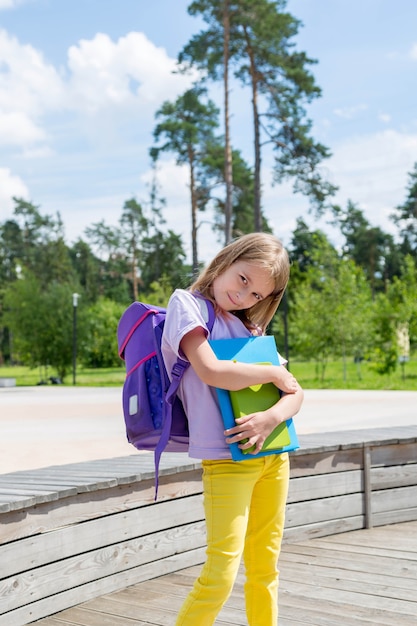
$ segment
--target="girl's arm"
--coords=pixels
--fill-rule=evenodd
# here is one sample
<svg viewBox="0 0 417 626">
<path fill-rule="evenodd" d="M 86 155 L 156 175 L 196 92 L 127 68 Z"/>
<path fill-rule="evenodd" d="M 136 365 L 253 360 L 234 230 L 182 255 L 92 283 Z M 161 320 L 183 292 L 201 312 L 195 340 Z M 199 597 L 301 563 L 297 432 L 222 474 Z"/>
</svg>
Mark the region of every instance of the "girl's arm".
<svg viewBox="0 0 417 626">
<path fill-rule="evenodd" d="M 198 327 L 186 334 L 181 341 L 180 347 L 201 380 L 208 385 L 229 390 L 238 390 L 253 385 L 271 382 L 284 392 L 294 394 L 300 389 L 296 379 L 283 366 L 269 365 L 260 366 L 256 364 L 244 363 L 217 359 L 207 339 L 203 328 Z"/>
<path fill-rule="evenodd" d="M 304 395 L 303 391 L 299 385 L 295 393 L 285 395 L 274 405 L 269 409 L 262 412 L 255 413 L 236 419 L 236 426 L 225 431 L 226 439 L 227 444 L 236 443 L 244 439 L 249 439 L 246 443 L 240 445 L 240 449 L 247 449 L 254 445 L 255 447 L 251 454 L 255 454 L 260 451 L 265 440 L 278 424 L 294 416 L 300 409 L 303 401 Z"/>
</svg>

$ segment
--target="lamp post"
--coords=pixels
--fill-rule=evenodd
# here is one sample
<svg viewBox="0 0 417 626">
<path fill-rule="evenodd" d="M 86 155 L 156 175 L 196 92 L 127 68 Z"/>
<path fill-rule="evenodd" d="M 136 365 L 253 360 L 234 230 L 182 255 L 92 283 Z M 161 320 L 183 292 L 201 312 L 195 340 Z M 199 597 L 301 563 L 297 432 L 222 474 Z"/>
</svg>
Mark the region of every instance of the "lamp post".
<svg viewBox="0 0 417 626">
<path fill-rule="evenodd" d="M 76 383 L 76 363 L 77 341 L 77 309 L 79 294 L 75 293 L 72 294 L 73 300 L 73 385 L 77 384 Z"/>
<path fill-rule="evenodd" d="M 284 292 L 282 300 L 283 310 L 284 337 L 284 351 L 285 357 L 287 361 L 287 365 L 288 371 L 290 367 L 289 364 L 289 352 L 288 329 L 288 301 L 287 288 Z"/>
</svg>

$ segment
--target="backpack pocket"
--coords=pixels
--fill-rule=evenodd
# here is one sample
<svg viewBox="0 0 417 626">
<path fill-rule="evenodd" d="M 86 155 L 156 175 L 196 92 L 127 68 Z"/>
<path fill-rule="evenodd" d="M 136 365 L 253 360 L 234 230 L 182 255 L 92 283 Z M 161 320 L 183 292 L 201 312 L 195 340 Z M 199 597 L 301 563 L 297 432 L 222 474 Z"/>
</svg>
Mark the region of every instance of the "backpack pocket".
<svg viewBox="0 0 417 626">
<path fill-rule="evenodd" d="M 139 449 L 154 449 L 156 443 L 159 439 L 161 433 L 163 417 L 163 394 L 161 374 L 157 358 L 155 354 L 142 361 L 130 371 L 126 378 L 123 389 L 123 405 L 125 417 L 127 438 L 129 442 Z"/>
</svg>

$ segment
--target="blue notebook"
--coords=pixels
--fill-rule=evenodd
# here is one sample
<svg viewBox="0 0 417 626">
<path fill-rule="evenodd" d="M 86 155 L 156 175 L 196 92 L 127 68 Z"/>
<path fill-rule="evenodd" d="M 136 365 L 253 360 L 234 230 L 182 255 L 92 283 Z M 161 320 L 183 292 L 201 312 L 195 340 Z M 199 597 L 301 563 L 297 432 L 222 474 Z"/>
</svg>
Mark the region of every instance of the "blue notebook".
<svg viewBox="0 0 417 626">
<path fill-rule="evenodd" d="M 227 359 L 250 363 L 270 363 L 278 365 L 284 361 L 277 352 L 274 336 L 255 337 L 211 340 L 209 342 L 218 359 Z M 241 412 L 248 412 L 248 394 L 250 399 L 252 410 L 264 410 L 279 400 L 279 391 L 273 384 L 253 386 L 237 392 L 231 392 L 217 387 L 216 391 L 225 427 L 230 428 L 235 425 L 235 418 Z M 290 451 L 298 448 L 299 444 L 292 418 L 275 428 L 266 441 L 262 450 L 254 455 L 240 449 L 237 443 L 230 444 L 231 453 L 234 460 L 245 460 L 251 458 Z M 261 406 L 257 407 L 255 399 L 262 387 L 260 395 Z"/>
</svg>

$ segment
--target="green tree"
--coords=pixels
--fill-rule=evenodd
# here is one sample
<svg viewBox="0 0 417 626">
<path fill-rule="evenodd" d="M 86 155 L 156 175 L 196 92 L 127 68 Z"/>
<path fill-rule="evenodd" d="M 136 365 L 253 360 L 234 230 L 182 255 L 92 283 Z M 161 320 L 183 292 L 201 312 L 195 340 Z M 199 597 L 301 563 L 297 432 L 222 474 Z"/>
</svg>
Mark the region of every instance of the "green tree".
<svg viewBox="0 0 417 626">
<path fill-rule="evenodd" d="M 54 280 L 64 281 L 75 278 L 68 247 L 65 243 L 63 224 L 59 214 L 55 218 L 49 215 L 43 216 L 39 211 L 39 207 L 20 198 L 13 198 L 15 203 L 14 214 L 14 219 L 19 232 L 15 229 L 14 234 L 14 241 L 17 245 L 13 257 L 15 262 L 33 272 L 45 287 Z"/>
<path fill-rule="evenodd" d="M 287 0 L 279 0 L 275 2 L 242 0 L 242 10 L 238 13 L 242 31 L 243 48 L 240 65 L 235 74 L 245 85 L 250 85 L 252 95 L 255 153 L 255 224 L 257 231 L 260 225 L 261 185 L 261 146 L 267 142 L 271 145 L 275 160 L 274 171 L 274 181 L 280 183 L 287 179 L 294 179 L 294 191 L 308 196 L 313 207 L 320 213 L 329 197 L 337 189 L 324 179 L 319 168 L 321 161 L 331 155 L 326 147 L 313 139 L 310 134 L 312 123 L 306 116 L 305 106 L 322 94 L 308 68 L 316 62 L 304 53 L 294 50 L 294 39 L 302 23 L 286 11 Z"/>
<path fill-rule="evenodd" d="M 95 256 L 88 243 L 81 238 L 79 238 L 70 249 L 70 253 L 71 261 L 82 289 L 83 293 L 83 298 L 88 302 L 95 302 L 99 296 L 100 290 L 100 279 L 101 267 L 100 260 Z"/>
<path fill-rule="evenodd" d="M 224 143 L 221 163 L 225 188 L 225 199 L 223 203 L 223 223 L 220 229 L 224 234 L 225 245 L 232 239 L 234 161 L 232 151 L 230 127 L 229 69 L 231 53 L 231 16 L 236 10 L 236 3 L 231 0 L 225 0 L 215 3 L 205 0 L 196 0 L 188 8 L 188 13 L 193 16 L 201 14 L 208 25 L 208 29 L 192 37 L 188 43 L 179 54 L 178 60 L 180 68 L 185 71 L 194 65 L 205 72 L 205 75 L 213 80 L 223 79 L 224 109 Z"/>
<path fill-rule="evenodd" d="M 261 157 L 262 145 L 269 141 L 274 155 L 274 180 L 279 183 L 288 178 L 295 179 L 294 190 L 309 196 L 313 206 L 321 211 L 328 197 L 334 193 L 335 187 L 323 180 L 318 167 L 321 161 L 331 155 L 327 148 L 310 137 L 311 123 L 306 117 L 304 106 L 320 95 L 320 89 L 315 85 L 314 78 L 307 68 L 314 62 L 303 53 L 294 51 L 293 40 L 301 23 L 286 11 L 286 0 L 243 0 L 217 2 L 213 0 L 197 0 L 188 7 L 191 15 L 201 15 L 208 25 L 207 30 L 192 38 L 179 57 L 180 62 L 187 62 L 205 70 L 210 78 L 217 79 L 223 70 L 224 90 L 228 94 L 228 63 L 232 64 L 235 77 L 251 89 L 254 135 L 254 229 L 258 231 L 262 229 L 261 204 Z M 225 99 L 225 126 L 227 131 L 228 107 Z"/>
<path fill-rule="evenodd" d="M 1 316 L 3 295 L 10 285 L 14 284 L 22 273 L 26 271 L 32 272 L 40 283 L 42 289 L 56 281 L 61 282 L 76 281 L 76 275 L 72 264 L 69 250 L 64 240 L 64 231 L 62 222 L 58 213 L 55 218 L 41 215 L 39 207 L 16 196 L 13 200 L 15 204 L 12 219 L 8 220 L 0 226 L 0 343 L 3 356 L 6 360 L 10 359 L 11 352 L 10 339 L 10 332 Z"/>
<path fill-rule="evenodd" d="M 289 320 L 291 349 L 299 357 L 314 361 L 316 365 L 317 376 L 324 380 L 325 370 L 328 358 L 333 354 L 336 349 L 335 343 L 336 321 L 333 312 L 334 301 L 331 292 L 331 283 L 327 280 L 322 286 L 317 284 L 316 277 L 312 270 L 309 270 L 303 283 L 298 285 L 296 292 L 292 296 L 292 305 Z"/>
<path fill-rule="evenodd" d="M 253 232 L 253 212 L 254 182 L 253 171 L 248 165 L 238 150 L 233 150 L 232 158 L 233 162 L 233 183 L 231 187 L 232 216 L 231 231 L 231 237 L 236 237 L 246 233 Z M 214 207 L 215 223 L 215 229 L 223 235 L 225 226 L 226 201 L 222 192 L 225 183 L 224 176 L 224 148 L 220 139 L 207 146 L 206 154 L 203 159 L 203 167 L 201 179 L 202 188 L 206 189 L 207 201 L 211 201 Z M 267 220 L 262 214 L 262 232 L 272 232 Z"/>
<path fill-rule="evenodd" d="M 401 278 L 395 276 L 392 281 L 387 284 L 386 293 L 377 293 L 372 310 L 372 326 L 371 331 L 372 343 L 368 354 L 372 366 L 378 373 L 387 375 L 396 370 L 400 355 L 399 332 L 404 331 L 411 336 L 411 342 L 417 338 L 417 304 L 416 300 L 417 286 L 417 273 L 416 264 L 412 256 L 407 256 L 404 261 Z"/>
<path fill-rule="evenodd" d="M 141 205 L 133 198 L 124 203 L 122 214 L 120 221 L 122 239 L 121 243 L 126 242 L 126 249 L 130 258 L 130 278 L 133 289 L 133 300 L 137 302 L 138 298 L 139 268 L 140 260 L 140 242 L 144 232 L 148 231 L 148 221 L 145 216 Z"/>
<path fill-rule="evenodd" d="M 360 374 L 360 363 L 368 351 L 372 341 L 371 327 L 372 305 L 372 300 L 370 287 L 363 270 L 351 260 L 342 260 L 339 265 L 336 279 L 333 285 L 334 300 L 333 311 L 336 319 L 335 332 L 335 356 L 341 356 L 343 364 L 343 377 L 346 384 L 347 378 L 347 358 L 353 356 L 358 365 L 358 371 Z"/>
<path fill-rule="evenodd" d="M 190 269 L 184 265 L 185 254 L 181 238 L 171 230 L 165 232 L 160 228 L 164 221 L 160 208 L 154 204 L 152 193 L 150 203 L 140 203 L 133 197 L 124 203 L 118 227 L 110 226 L 103 221 L 93 225 L 86 230 L 87 236 L 101 257 L 98 261 L 101 273 L 100 286 L 100 296 L 121 302 L 127 302 L 138 299 L 140 294 L 148 289 L 150 284 L 164 275 L 169 278 L 172 288 L 184 283 L 184 274 L 189 284 Z"/>
<path fill-rule="evenodd" d="M 141 244 L 142 248 L 143 263 L 141 269 L 142 291 L 147 292 L 155 281 L 159 281 L 163 276 L 170 286 L 171 291 L 177 287 L 183 287 L 187 286 L 191 283 L 192 275 L 191 267 L 184 263 L 186 255 L 183 246 L 181 236 L 168 229 L 167 233 L 157 230 L 154 233 L 143 239 Z"/>
<path fill-rule="evenodd" d="M 17 278 L 19 265 L 22 261 L 23 255 L 23 242 L 21 229 L 15 220 L 6 220 L 0 227 L 0 284 L 4 286 L 7 283 L 13 282 Z"/>
<path fill-rule="evenodd" d="M 86 312 L 85 332 L 84 339 L 80 344 L 79 353 L 82 362 L 86 367 L 97 368 L 116 367 L 122 363 L 118 355 L 117 336 L 117 331 L 118 323 L 125 309 L 124 304 L 117 303 L 105 298 L 99 298 L 94 304 L 90 306 Z"/>
<path fill-rule="evenodd" d="M 390 216 L 393 220 L 400 228 L 400 232 L 403 237 L 403 248 L 405 253 L 412 253 L 415 259 L 417 256 L 417 161 L 413 169 L 409 174 L 409 178 L 406 198 L 403 204 L 396 207 L 395 212 Z"/>
<path fill-rule="evenodd" d="M 343 254 L 346 258 L 350 258 L 363 268 L 370 284 L 373 294 L 384 289 L 387 281 L 401 272 L 401 255 L 392 235 L 384 232 L 381 228 L 371 226 L 361 210 L 353 203 L 349 201 L 345 210 L 338 207 L 334 207 L 336 222 L 345 238 L 343 249 Z"/>
<path fill-rule="evenodd" d="M 372 334 L 373 338 L 371 347 L 368 354 L 370 361 L 370 366 L 374 368 L 379 374 L 388 374 L 396 370 L 398 357 L 397 322 L 393 313 L 393 307 L 386 293 L 380 293 L 376 294 L 374 303 L 372 321 Z"/>
<path fill-rule="evenodd" d="M 122 231 L 120 227 L 110 226 L 102 220 L 93 224 L 85 229 L 85 233 L 92 249 L 97 256 L 99 268 L 99 296 L 106 297 L 118 301 L 127 302 L 132 300 L 131 286 L 128 281 L 131 275 L 131 260 L 129 260 L 129 251 L 124 250 Z"/>
<path fill-rule="evenodd" d="M 332 262 L 338 257 L 338 253 L 326 234 L 319 229 L 311 230 L 305 221 L 301 218 L 297 218 L 296 225 L 291 237 L 290 244 L 288 249 L 292 264 L 292 271 L 291 276 L 298 276 L 306 272 L 309 267 L 321 265 L 327 258 Z"/>
<path fill-rule="evenodd" d="M 369 339 L 371 295 L 368 284 L 362 270 L 351 261 L 338 259 L 329 247 L 326 254 L 322 255 L 322 263 L 310 265 L 305 272 L 303 281 L 299 283 L 292 297 L 292 305 L 290 313 L 291 342 L 297 355 L 316 361 L 317 369 L 323 382 L 326 365 L 329 357 L 341 356 L 343 361 L 343 372 L 346 380 L 346 357 L 363 357 L 369 346 Z"/>
<path fill-rule="evenodd" d="M 408 356 L 399 351 L 400 347 L 398 341 L 400 333 L 405 333 L 411 343 L 417 342 L 417 271 L 416 262 L 409 254 L 404 261 L 401 278 L 395 276 L 392 282 L 388 285 L 387 292 L 387 298 L 391 308 L 391 320 L 395 329 L 396 341 L 398 349 L 399 357 Z M 403 375 L 405 367 L 403 360 Z"/>
<path fill-rule="evenodd" d="M 169 299 L 172 293 L 172 287 L 169 278 L 163 275 L 156 281 L 152 282 L 149 286 L 147 290 L 143 295 L 143 300 L 153 305 L 157 306 L 166 307 Z"/>
<path fill-rule="evenodd" d="M 4 301 L 4 315 L 5 321 L 13 335 L 14 355 L 18 361 L 31 367 L 51 367 L 55 369 L 59 377 L 64 380 L 72 364 L 73 346 L 73 317 L 72 294 L 77 291 L 76 286 L 67 283 L 61 284 L 53 282 L 44 288 L 41 283 L 34 275 L 26 270 L 25 275 L 6 289 Z M 84 335 L 84 319 L 82 307 L 78 314 L 78 334 L 81 342 Z"/>
<path fill-rule="evenodd" d="M 202 100 L 207 91 L 201 87 L 194 87 L 178 97 L 175 102 L 165 102 L 156 114 L 156 119 L 160 120 L 154 130 L 154 137 L 156 144 L 150 151 L 151 156 L 155 161 L 162 151 L 175 153 L 177 166 L 185 164 L 189 167 L 189 183 L 191 203 L 191 222 L 192 254 L 193 272 L 197 273 L 199 269 L 197 243 L 197 212 L 205 208 L 207 200 L 206 190 L 199 186 L 200 173 L 203 166 L 202 162 L 208 144 L 214 140 L 214 131 L 218 125 L 218 110 L 210 100 L 205 104 Z"/>
</svg>

